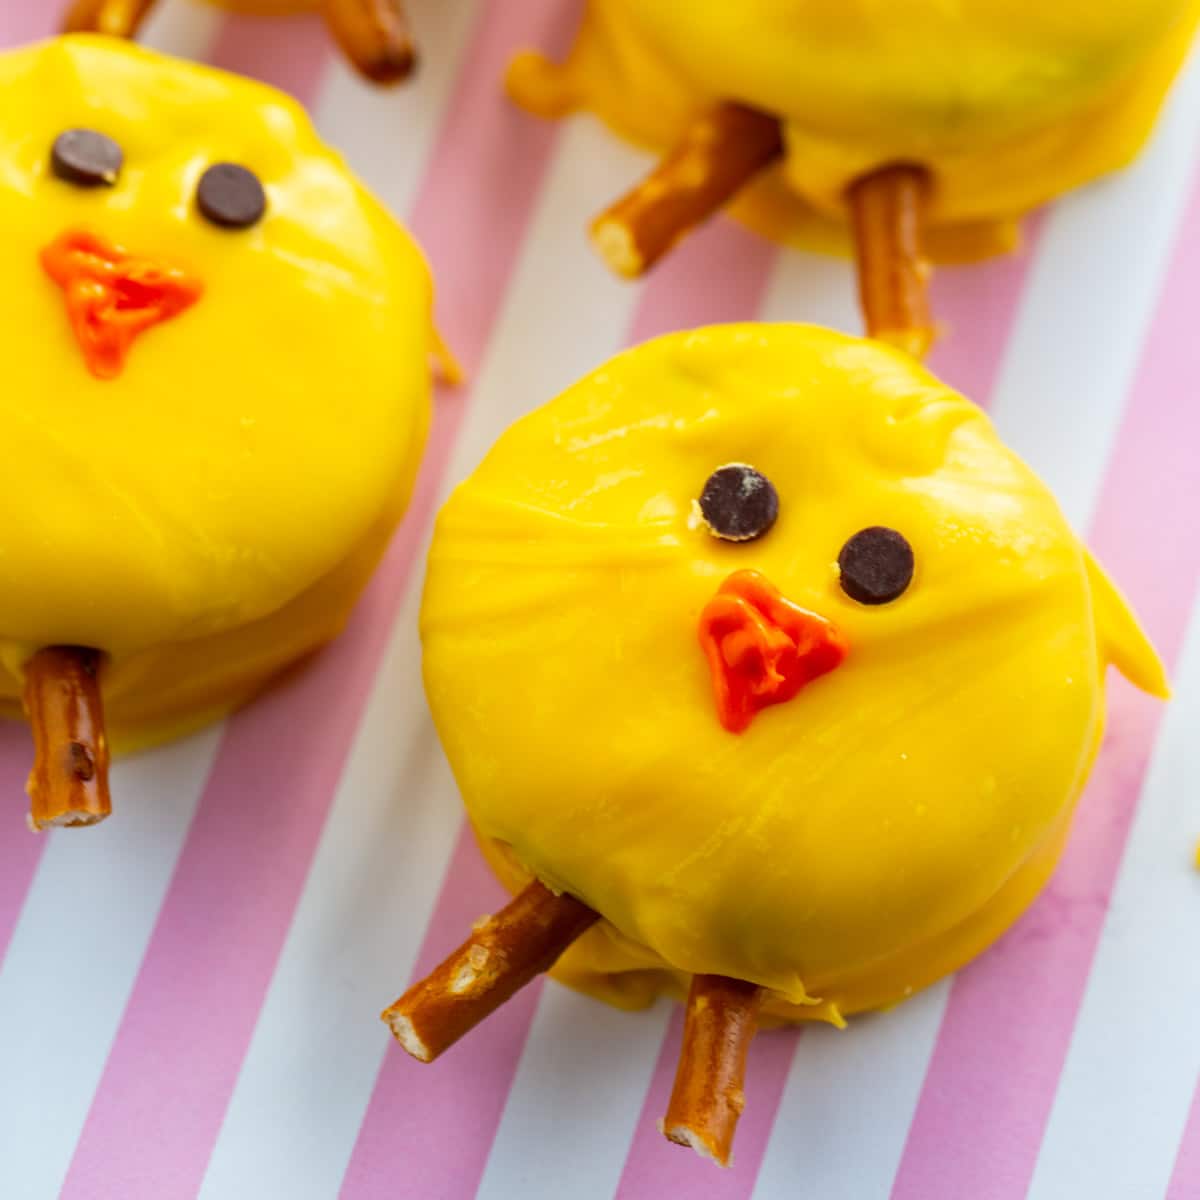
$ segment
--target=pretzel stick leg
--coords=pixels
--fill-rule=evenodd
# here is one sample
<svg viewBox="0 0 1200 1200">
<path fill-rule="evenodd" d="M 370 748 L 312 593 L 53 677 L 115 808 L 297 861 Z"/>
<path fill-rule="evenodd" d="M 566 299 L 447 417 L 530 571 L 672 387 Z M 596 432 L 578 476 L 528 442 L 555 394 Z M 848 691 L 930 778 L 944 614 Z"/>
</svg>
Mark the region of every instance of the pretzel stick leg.
<svg viewBox="0 0 1200 1200">
<path fill-rule="evenodd" d="M 32 728 L 35 747 L 34 765 L 27 786 L 31 802 L 30 824 L 36 831 L 52 826 L 93 825 L 112 813 L 108 781 L 109 757 L 97 673 L 102 659 L 98 652 L 84 648 L 56 646 L 39 650 L 25 667 L 24 703 Z"/>
<path fill-rule="evenodd" d="M 423 1063 L 434 1060 L 535 977 L 549 969 L 568 946 L 598 919 L 597 913 L 573 897 L 555 894 L 535 880 L 500 912 L 477 923 L 470 938 L 433 971 L 380 1015 L 405 1050 Z"/>
<path fill-rule="evenodd" d="M 930 180 L 927 170 L 916 166 L 901 164 L 885 167 L 854 182 L 849 195 L 856 247 L 860 298 L 869 335 L 896 346 L 919 358 L 931 348 L 935 330 L 928 299 L 930 267 L 924 248 Z"/>
<path fill-rule="evenodd" d="M 411 75 L 417 63 L 417 55 L 402 0 L 324 0 L 323 8 L 326 22 L 332 34 L 354 66 L 367 79 L 378 84 L 398 83 Z"/>
<path fill-rule="evenodd" d="M 783 153 L 781 125 L 775 118 L 737 104 L 723 103 L 701 114 L 688 128 L 679 143 L 638 185 L 594 220 L 589 231 L 595 249 L 614 272 L 630 278 L 640 276 L 670 249 L 682 236 L 717 212 L 743 186 Z"/>
<path fill-rule="evenodd" d="M 681 1052 L 667 1113 L 659 1128 L 670 1141 L 690 1147 L 724 1167 L 729 1165 L 736 1126 L 744 1106 L 744 1081 L 748 1048 L 755 1034 L 763 993 L 759 986 L 717 975 L 698 975 L 693 978 L 687 1004 Z"/>
<path fill-rule="evenodd" d="M 90 32 L 125 38 L 133 38 L 155 4 L 155 0 L 74 0 L 63 19 L 62 28 L 63 33 Z"/>
</svg>

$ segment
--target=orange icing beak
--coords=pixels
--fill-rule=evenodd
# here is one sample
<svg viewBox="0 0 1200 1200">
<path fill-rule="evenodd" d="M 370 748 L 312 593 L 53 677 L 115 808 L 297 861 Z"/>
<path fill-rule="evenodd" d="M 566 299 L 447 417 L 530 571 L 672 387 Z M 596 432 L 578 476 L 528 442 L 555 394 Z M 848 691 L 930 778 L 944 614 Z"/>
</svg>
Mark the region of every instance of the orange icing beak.
<svg viewBox="0 0 1200 1200">
<path fill-rule="evenodd" d="M 122 372 L 130 347 L 138 335 L 186 310 L 202 296 L 203 284 L 179 268 L 133 254 L 89 232 L 74 230 L 65 232 L 41 251 L 41 263 L 48 274 L 63 290 L 68 317 L 88 367 L 96 378 L 113 379 Z"/>
<path fill-rule="evenodd" d="M 725 729 L 738 734 L 746 729 L 760 709 L 792 699 L 806 684 L 838 667 L 849 652 L 844 636 L 831 622 L 790 602 L 763 575 L 746 569 L 730 575 L 702 611 L 699 626 L 699 640 L 710 667 L 718 716 Z"/>
</svg>

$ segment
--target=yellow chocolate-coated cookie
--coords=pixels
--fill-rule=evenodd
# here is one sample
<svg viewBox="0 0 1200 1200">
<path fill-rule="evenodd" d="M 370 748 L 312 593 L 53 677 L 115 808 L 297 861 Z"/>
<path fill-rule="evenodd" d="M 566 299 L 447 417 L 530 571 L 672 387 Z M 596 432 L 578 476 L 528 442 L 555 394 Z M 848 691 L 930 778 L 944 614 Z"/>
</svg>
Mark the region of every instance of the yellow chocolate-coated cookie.
<svg viewBox="0 0 1200 1200">
<path fill-rule="evenodd" d="M 103 690 L 109 728 L 120 744 L 157 738 L 229 709 L 338 632 L 389 538 L 413 484 L 429 418 L 430 277 L 416 244 L 318 138 L 298 104 L 263 85 L 108 39 L 77 35 L 0 56 L 0 213 L 6 286 L 0 296 L 4 386 L 0 391 L 0 430 L 7 460 L 0 482 L 0 698 L 15 708 L 24 661 L 40 645 L 92 646 L 108 654 Z M 130 289 L 147 270 L 184 275 L 200 293 L 187 309 L 136 334 L 116 377 L 97 377 L 72 324 L 93 282 L 90 273 L 67 289 L 42 261 L 48 247 L 85 235 L 126 256 L 112 286 Z M 90 130 L 117 144 L 122 160 L 114 179 L 83 187 L 52 166 L 52 147 L 67 130 Z M 202 179 L 222 162 L 243 168 L 231 194 L 217 185 L 204 212 Z M 246 191 L 260 183 L 266 209 L 244 226 Z"/>
<path fill-rule="evenodd" d="M 1052 871 L 1103 731 L 1105 666 L 1114 664 L 1139 687 L 1164 695 L 1163 669 L 1122 598 L 1071 530 L 1044 484 L 999 440 L 987 416 L 897 350 L 808 326 L 739 324 L 665 336 L 619 356 L 507 431 L 442 511 L 432 547 L 422 620 L 428 701 L 473 822 L 499 874 L 515 889 L 531 874 L 586 901 L 606 918 L 568 950 L 555 971 L 563 981 L 621 1005 L 641 1005 L 663 990 L 680 992 L 692 972 L 728 975 L 769 987 L 773 1018 L 840 1022 L 844 1014 L 896 1002 L 979 953 L 1021 913 Z M 847 656 L 787 698 L 764 704 L 739 734 L 725 727 L 699 630 L 732 575 L 755 570 L 787 599 L 834 628 Z M 733 463 L 754 468 L 775 487 L 779 518 L 762 536 L 741 543 L 717 538 L 696 503 L 714 472 Z M 890 602 L 862 603 L 863 567 L 842 554 L 856 534 L 884 526 L 912 548 L 911 582 Z M 747 650 L 743 641 L 724 646 L 731 662 Z"/>
<path fill-rule="evenodd" d="M 1074 0 L 1042 5 L 1028 0 L 897 0 L 886 4 L 854 0 L 591 0 L 576 45 L 562 68 L 527 58 L 511 79 L 517 99 L 543 113 L 588 106 L 626 137 L 660 150 L 670 145 L 691 115 L 713 100 L 736 100 L 782 118 L 787 148 L 783 169 L 748 190 L 734 211 L 766 232 L 807 242 L 831 234 L 812 219 L 813 210 L 837 219 L 844 213 L 846 187 L 857 177 L 892 162 L 915 162 L 930 168 L 935 182 L 931 217 L 938 230 L 932 244 L 944 257 L 977 256 L 1012 244 L 1014 218 L 1053 197 L 1127 163 L 1144 141 L 1162 99 L 1188 48 L 1200 11 L 1198 0 L 1132 0 L 1103 4 Z"/>
</svg>

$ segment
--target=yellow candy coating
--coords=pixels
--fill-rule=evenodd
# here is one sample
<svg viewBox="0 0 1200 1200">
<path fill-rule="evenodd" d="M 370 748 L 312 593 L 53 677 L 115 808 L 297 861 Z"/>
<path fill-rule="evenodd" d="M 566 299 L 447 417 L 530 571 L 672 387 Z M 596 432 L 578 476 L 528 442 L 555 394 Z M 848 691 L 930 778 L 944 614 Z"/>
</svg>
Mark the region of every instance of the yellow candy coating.
<svg viewBox="0 0 1200 1200">
<path fill-rule="evenodd" d="M 0 430 L 7 466 L 0 480 L 0 698 L 15 709 L 24 661 L 41 644 L 82 644 L 110 654 L 103 687 L 108 721 L 119 743 L 157 738 L 222 712 L 252 695 L 281 669 L 337 634 L 382 551 L 412 487 L 429 419 L 430 277 L 418 247 L 317 136 L 299 105 L 269 87 L 107 39 L 79 35 L 0 56 L 0 219 L 6 287 L 0 295 L 6 385 L 0 397 Z M 139 336 L 118 379 L 92 377 L 68 324 L 63 294 L 38 264 L 41 248 L 70 229 L 84 229 L 138 254 L 184 268 L 203 282 L 205 294 L 193 308 Z M 207 167 L 222 160 L 255 171 L 267 193 L 267 215 L 251 229 L 219 229 L 196 211 L 196 184 Z M 54 177 L 50 149 L 60 132 L 80 127 L 100 131 L 121 145 L 125 163 L 114 187 L 79 188 Z"/>
<path fill-rule="evenodd" d="M 531 108 L 553 112 L 579 105 L 591 108 L 623 135 L 659 150 L 669 147 L 693 112 L 716 99 L 732 99 L 778 116 L 784 121 L 787 151 L 783 169 L 749 190 L 735 211 L 766 232 L 807 242 L 829 235 L 803 206 L 837 219 L 844 213 L 846 188 L 853 179 L 890 162 L 917 162 L 931 169 L 935 182 L 931 219 L 942 229 L 933 246 L 947 257 L 984 253 L 1012 243 L 1014 218 L 1047 200 L 1127 163 L 1142 144 L 1200 18 L 1199 0 L 1131 0 L 1103 5 L 1080 0 L 1041 5 L 1027 0 L 971 0 L 951 5 L 933 0 L 743 0 L 591 0 L 571 59 L 560 69 L 526 58 L 512 77 L 514 94 Z"/>
<path fill-rule="evenodd" d="M 566 953 L 555 972 L 563 981 L 621 1005 L 641 1005 L 663 990 L 682 992 L 690 973 L 717 973 L 765 985 L 774 1019 L 841 1021 L 844 1014 L 896 1002 L 977 954 L 1018 916 L 1051 872 L 1103 731 L 1103 670 L 1113 662 L 1137 685 L 1163 695 L 1163 669 L 1120 596 L 1071 530 L 1046 487 L 998 438 L 986 415 L 897 350 L 808 326 L 745 324 L 668 335 L 618 357 L 512 427 L 443 508 L 432 547 L 422 621 L 428 701 L 473 822 L 499 874 L 514 888 L 531 874 L 586 901 L 606 918 Z M 849 642 L 848 660 L 785 703 L 762 709 L 741 735 L 721 727 L 696 629 L 701 610 L 733 571 L 761 571 L 789 600 L 834 622 Z M 695 520 L 693 504 L 713 470 L 734 461 L 753 465 L 775 484 L 781 504 L 777 524 L 757 542 L 720 542 Z M 899 530 L 915 549 L 915 577 L 891 604 L 862 606 L 841 590 L 836 560 L 847 538 L 875 524 Z"/>
</svg>

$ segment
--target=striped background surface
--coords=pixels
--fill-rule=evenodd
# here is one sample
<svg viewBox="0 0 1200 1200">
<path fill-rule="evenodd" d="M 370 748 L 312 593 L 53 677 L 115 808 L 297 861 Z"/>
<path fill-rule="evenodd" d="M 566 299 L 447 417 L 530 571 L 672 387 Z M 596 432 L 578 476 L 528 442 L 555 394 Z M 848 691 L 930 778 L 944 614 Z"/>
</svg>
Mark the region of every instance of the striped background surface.
<svg viewBox="0 0 1200 1200">
<path fill-rule="evenodd" d="M 508 109 L 496 84 L 514 47 L 564 48 L 578 11 L 575 0 L 410 0 L 426 59 L 415 86 L 382 96 L 351 79 L 314 21 L 234 18 L 184 0 L 163 0 L 146 39 L 158 47 L 263 77 L 293 92 L 428 249 L 438 281 L 441 325 L 472 373 L 469 388 L 442 394 L 416 503 L 345 637 L 298 678 L 215 730 L 116 766 L 117 818 L 98 830 L 33 838 L 21 826 L 28 732 L 0 726 L 0 784 L 11 808 L 0 828 L 0 1198 L 123 1200 L 574 1198 L 1017 1200 L 1200 1198 L 1200 878 L 1190 861 L 1200 823 L 1200 404 L 1200 61 L 1180 80 L 1149 150 L 1126 175 L 1066 199 L 1031 222 L 1022 256 L 937 276 L 937 306 L 952 328 L 933 365 L 989 409 L 1006 437 L 1035 464 L 1134 600 L 1171 667 L 1178 695 L 1166 708 L 1111 680 L 1112 724 L 1062 868 L 1032 912 L 986 957 L 892 1013 L 859 1021 L 845 1035 L 823 1029 L 764 1034 L 753 1048 L 736 1167 L 723 1174 L 664 1144 L 657 1134 L 680 1037 L 680 1016 L 664 1004 L 640 1016 L 618 1013 L 552 985 L 532 987 L 432 1069 L 417 1067 L 391 1046 L 375 1014 L 499 898 L 472 847 L 420 693 L 415 622 L 424 550 L 434 507 L 507 423 L 625 344 L 680 325 L 756 316 L 858 327 L 847 264 L 780 251 L 718 222 L 640 287 L 615 283 L 590 257 L 580 232 L 586 216 L 643 162 L 585 119 L 547 127 Z M 57 0 L 0 0 L 0 40 L 12 45 L 49 32 Z"/>
</svg>

